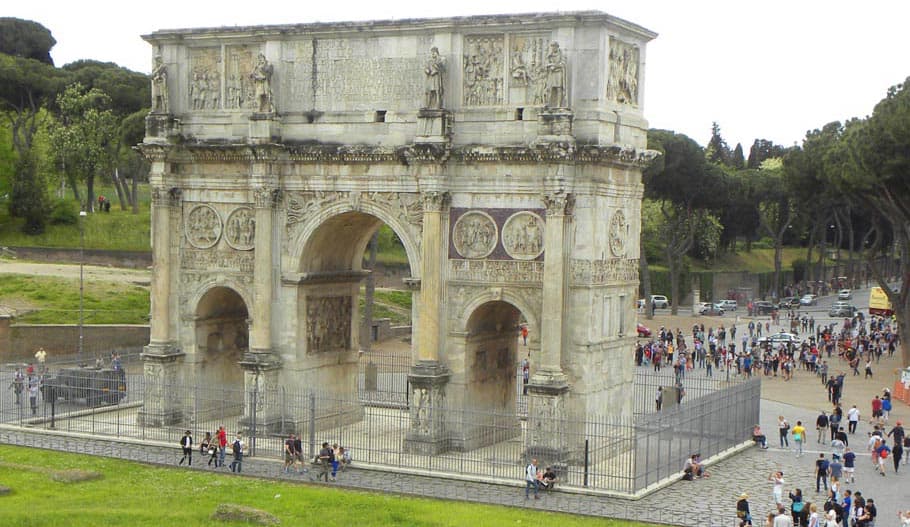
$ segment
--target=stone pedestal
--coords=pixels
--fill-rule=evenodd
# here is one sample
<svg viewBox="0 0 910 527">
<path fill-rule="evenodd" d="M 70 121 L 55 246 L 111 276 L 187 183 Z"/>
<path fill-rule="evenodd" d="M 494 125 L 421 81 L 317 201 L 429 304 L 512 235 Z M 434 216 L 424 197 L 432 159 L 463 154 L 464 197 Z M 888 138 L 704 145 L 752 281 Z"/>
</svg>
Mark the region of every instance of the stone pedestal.
<svg viewBox="0 0 910 527">
<path fill-rule="evenodd" d="M 528 387 L 529 399 L 525 455 L 526 459 L 537 458 L 540 466 L 552 466 L 567 463 L 573 454 L 572 436 L 574 431 L 566 429 L 568 424 L 573 423 L 568 406 L 568 398 L 569 386 L 563 374 L 559 373 L 538 372 L 529 380 Z"/>
<path fill-rule="evenodd" d="M 243 413 L 239 425 L 249 432 L 255 428 L 257 435 L 283 431 L 284 425 L 281 421 L 280 403 L 276 399 L 277 390 L 280 386 L 278 381 L 281 365 L 279 358 L 270 351 L 246 352 L 240 362 L 240 366 L 244 371 L 244 388 Z"/>
<path fill-rule="evenodd" d="M 415 143 L 420 144 L 431 144 L 448 143 L 451 139 L 452 121 L 453 117 L 450 111 L 443 109 L 425 109 L 419 109 L 417 121 L 418 127 L 415 139 Z"/>
<path fill-rule="evenodd" d="M 144 404 L 139 412 L 137 421 L 140 426 L 163 427 L 180 423 L 183 418 L 183 410 L 181 404 L 181 394 L 178 384 L 178 373 L 184 354 L 181 350 L 170 344 L 149 344 L 145 348 L 141 358 L 143 362 L 144 390 L 142 394 Z"/>
<path fill-rule="evenodd" d="M 150 113 L 146 118 L 146 135 L 144 143 L 170 142 L 179 136 L 180 132 L 180 121 L 169 114 L 163 113 Z"/>
<path fill-rule="evenodd" d="M 444 364 L 437 361 L 421 361 L 412 368 L 408 378 L 410 387 L 410 428 L 406 436 L 404 447 L 405 452 L 426 455 L 435 455 L 448 450 L 448 441 L 445 424 L 445 389 L 450 377 L 450 373 Z"/>
<path fill-rule="evenodd" d="M 568 142 L 574 144 L 573 125 L 573 112 L 567 108 L 543 108 L 538 114 L 538 129 L 536 143 L 545 143 Z"/>
<path fill-rule="evenodd" d="M 280 142 L 281 138 L 280 129 L 280 124 L 275 113 L 253 113 L 249 119 L 249 129 L 248 142 L 251 144 L 267 144 Z"/>
</svg>

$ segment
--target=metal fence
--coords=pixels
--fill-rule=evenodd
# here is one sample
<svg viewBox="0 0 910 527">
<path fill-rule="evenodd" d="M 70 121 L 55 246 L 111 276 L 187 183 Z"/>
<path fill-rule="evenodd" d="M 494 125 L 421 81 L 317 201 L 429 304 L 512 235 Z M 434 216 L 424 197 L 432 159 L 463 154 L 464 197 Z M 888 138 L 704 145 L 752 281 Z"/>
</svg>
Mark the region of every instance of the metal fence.
<svg viewBox="0 0 910 527">
<path fill-rule="evenodd" d="M 11 390 L 0 390 L 0 418 L 4 423 L 114 437 L 159 441 L 175 445 L 188 429 L 198 442 L 205 432 L 215 432 L 220 425 L 245 434 L 253 456 L 281 457 L 284 439 L 292 432 L 302 436 L 305 453 L 313 457 L 322 441 L 343 445 L 353 454 L 355 462 L 390 467 L 400 467 L 512 480 L 521 477 L 528 455 L 538 455 L 543 463 L 555 465 L 564 485 L 633 494 L 680 471 L 687 456 L 698 451 L 704 459 L 749 439 L 752 425 L 758 420 L 760 379 L 746 379 L 714 384 L 714 392 L 704 383 L 704 392 L 663 410 L 622 419 L 606 416 L 588 416 L 583 420 L 566 419 L 553 422 L 533 418 L 534 425 L 559 435 L 546 441 L 559 447 L 553 453 L 541 456 L 528 429 L 529 421 L 517 412 L 494 412 L 450 407 L 428 408 L 428 412 L 444 416 L 446 435 L 442 454 L 427 455 L 409 447 L 413 423 L 407 405 L 379 397 L 364 401 L 363 392 L 347 398 L 323 392 L 282 389 L 252 391 L 208 388 L 196 385 L 149 385 L 141 374 L 126 375 L 127 394 L 117 403 L 92 408 L 87 397 L 50 402 L 40 395 L 33 415 L 27 390 L 16 405 Z M 155 409 L 143 404 L 142 393 L 167 393 L 170 405 L 165 426 L 156 425 Z M 375 358 L 377 389 L 386 378 L 388 390 L 373 393 L 399 394 L 396 377 L 382 377 L 384 366 Z M 98 395 L 93 401 L 109 402 L 113 399 Z M 8 373 L 0 377 L 6 386 L 11 379 Z M 651 384 L 665 381 L 645 377 Z"/>
</svg>

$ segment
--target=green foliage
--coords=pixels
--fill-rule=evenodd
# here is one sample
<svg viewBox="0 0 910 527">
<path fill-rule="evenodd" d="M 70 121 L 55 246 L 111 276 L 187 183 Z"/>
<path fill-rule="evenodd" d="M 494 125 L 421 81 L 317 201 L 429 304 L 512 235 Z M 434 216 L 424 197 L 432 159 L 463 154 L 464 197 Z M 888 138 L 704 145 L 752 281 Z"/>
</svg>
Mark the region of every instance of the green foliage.
<svg viewBox="0 0 910 527">
<path fill-rule="evenodd" d="M 763 162 L 767 159 L 775 157 L 783 157 L 786 148 L 774 144 L 772 141 L 764 139 L 756 139 L 751 147 L 746 167 L 754 170 L 760 168 Z"/>
<path fill-rule="evenodd" d="M 731 156 L 731 167 L 739 170 L 745 168 L 745 161 L 743 149 L 741 144 L 738 142 Z"/>
<path fill-rule="evenodd" d="M 75 201 L 59 199 L 54 201 L 50 216 L 50 223 L 54 225 L 76 225 L 79 220 L 79 211 Z"/>
<path fill-rule="evenodd" d="M 45 27 L 37 22 L 8 17 L 1 17 L 0 22 L 0 53 L 23 58 L 32 59 L 53 66 L 53 61 L 50 55 L 50 51 L 56 43 L 50 31 Z"/>
<path fill-rule="evenodd" d="M 26 152 L 16 161 L 15 170 L 8 208 L 11 215 L 24 219 L 20 230 L 27 235 L 34 235 L 44 233 L 47 200 L 44 183 L 37 169 L 36 161 L 31 152 Z"/>
<path fill-rule="evenodd" d="M 705 261 L 710 261 L 715 257 L 719 248 L 721 234 L 723 227 L 717 217 L 709 213 L 704 213 L 697 216 L 695 229 L 698 234 L 695 238 L 693 249 L 694 256 Z"/>
<path fill-rule="evenodd" d="M 717 122 L 713 122 L 712 125 L 711 137 L 705 151 L 705 157 L 709 162 L 722 165 L 731 165 L 732 155 L 728 145 L 721 135 L 720 127 Z"/>
<path fill-rule="evenodd" d="M 315 522 L 324 527 L 345 526 L 485 527 L 504 525 L 533 525 L 537 527 L 632 527 L 645 525 L 630 522 L 570 515 L 529 509 L 410 497 L 307 484 L 289 480 L 280 481 L 152 465 L 77 454 L 59 450 L 43 450 L 1 445 L 0 458 L 24 464 L 95 471 L 104 474 L 103 479 L 70 485 L 52 481 L 44 475 L 28 470 L 0 468 L 0 481 L 16 490 L 13 494 L 3 497 L 4 527 L 59 525 L 74 527 L 106 525 L 128 525 L 132 527 L 158 527 L 164 525 L 178 525 L 182 527 L 210 527 L 217 524 L 210 517 L 218 505 L 226 501 L 263 510 L 279 518 L 283 525 L 298 525 Z"/>
<path fill-rule="evenodd" d="M 71 279 L 39 276 L 7 274 L 0 277 L 0 303 L 11 305 L 28 305 L 34 310 L 21 315 L 17 320 L 24 323 L 45 324 L 75 324 L 79 322 L 79 311 L 80 299 L 78 278 Z M 128 284 L 98 281 L 84 281 L 84 324 L 147 324 L 150 305 L 148 289 Z"/>
<path fill-rule="evenodd" d="M 126 116 L 144 109 L 147 114 L 151 96 L 150 91 L 150 81 L 148 75 L 132 71 L 109 62 L 102 62 L 91 60 L 81 60 L 65 65 L 62 69 L 70 74 L 72 82 L 81 84 L 88 90 L 96 89 L 110 96 L 111 110 L 119 117 Z"/>
<path fill-rule="evenodd" d="M 791 265 L 793 272 L 793 279 L 798 282 L 806 279 L 807 274 L 808 264 L 804 258 L 800 258 L 793 261 Z"/>
<path fill-rule="evenodd" d="M 0 110 L 6 111 L 5 116 L 9 121 L 11 126 L 13 148 L 21 156 L 31 148 L 31 142 L 38 127 L 38 116 L 42 107 L 51 103 L 65 83 L 65 73 L 48 64 L 27 58 L 16 57 L 0 53 Z"/>
</svg>

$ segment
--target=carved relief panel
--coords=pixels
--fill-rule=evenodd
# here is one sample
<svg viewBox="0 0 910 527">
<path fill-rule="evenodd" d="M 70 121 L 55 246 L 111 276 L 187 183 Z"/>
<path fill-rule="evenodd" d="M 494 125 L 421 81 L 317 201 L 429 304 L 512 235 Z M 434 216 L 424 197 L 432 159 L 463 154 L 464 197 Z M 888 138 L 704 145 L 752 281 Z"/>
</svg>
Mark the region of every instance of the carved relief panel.
<svg viewBox="0 0 910 527">
<path fill-rule="evenodd" d="M 251 46 L 239 45 L 225 47 L 226 60 L 225 73 L 224 108 L 229 109 L 252 109 L 254 106 L 252 81 L 250 75 L 255 63 L 255 58 L 260 49 Z"/>
<path fill-rule="evenodd" d="M 624 104 L 638 105 L 640 51 L 639 47 L 619 40 L 610 36 L 608 63 L 609 74 L 607 79 L 606 96 L 608 101 Z"/>
<path fill-rule="evenodd" d="M 504 100 L 504 55 L 504 35 L 486 35 L 468 36 L 464 38 L 463 73 L 463 104 L 469 106 L 478 106 L 501 105 Z"/>
<path fill-rule="evenodd" d="M 347 350 L 351 345 L 352 298 L 348 296 L 314 297 L 307 296 L 307 346 L 308 353 L 315 353 Z"/>
<path fill-rule="evenodd" d="M 245 251 L 253 249 L 255 236 L 255 215 L 252 209 L 248 207 L 239 207 L 230 213 L 225 224 L 225 240 L 229 246 L 238 250 Z"/>
<path fill-rule="evenodd" d="M 222 60 L 220 48 L 214 47 L 206 48 L 188 48 L 188 55 L 189 70 L 188 75 L 188 110 L 206 110 L 217 109 L 221 107 L 221 64 Z"/>
<path fill-rule="evenodd" d="M 221 236 L 223 227 L 221 218 L 217 211 L 212 207 L 208 205 L 197 205 L 190 210 L 186 217 L 185 226 L 185 233 L 187 241 L 194 247 L 201 249 L 207 249 L 212 247 L 217 243 Z"/>
<path fill-rule="evenodd" d="M 486 257 L 495 249 L 498 239 L 498 229 L 495 221 L 486 213 L 479 211 L 472 211 L 462 215 L 457 221 L 453 229 L 453 243 L 458 254 L 465 258 L 477 259 Z"/>
<path fill-rule="evenodd" d="M 502 230 L 502 243 L 507 254 L 516 260 L 533 260 L 539 257 L 543 251 L 543 244 L 544 222 L 539 216 L 531 212 L 523 211 L 514 214 L 506 220 Z"/>
<path fill-rule="evenodd" d="M 630 227 L 626 219 L 623 211 L 620 209 L 615 211 L 610 220 L 608 235 L 608 241 L 612 254 L 617 257 L 625 256 L 626 241 L 628 237 Z"/>
<path fill-rule="evenodd" d="M 549 39 L 547 35 L 540 34 L 532 35 L 510 35 L 509 78 L 509 101 L 516 104 L 541 105 L 546 104 L 546 82 L 547 76 L 546 61 Z"/>
</svg>

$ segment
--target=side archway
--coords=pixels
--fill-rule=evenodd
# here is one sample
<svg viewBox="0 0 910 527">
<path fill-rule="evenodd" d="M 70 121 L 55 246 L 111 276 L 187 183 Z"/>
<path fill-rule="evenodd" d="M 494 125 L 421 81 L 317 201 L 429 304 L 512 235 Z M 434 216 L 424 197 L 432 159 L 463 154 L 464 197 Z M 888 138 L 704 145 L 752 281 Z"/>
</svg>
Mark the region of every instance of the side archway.
<svg viewBox="0 0 910 527">
<path fill-rule="evenodd" d="M 249 325 L 250 315 L 247 302 L 235 289 L 222 285 L 218 285 L 209 288 L 198 298 L 194 315 L 195 358 L 197 362 L 197 383 L 203 388 L 222 387 L 230 399 L 236 399 L 241 403 L 244 384 L 244 374 L 239 364 L 249 345 Z"/>
</svg>

